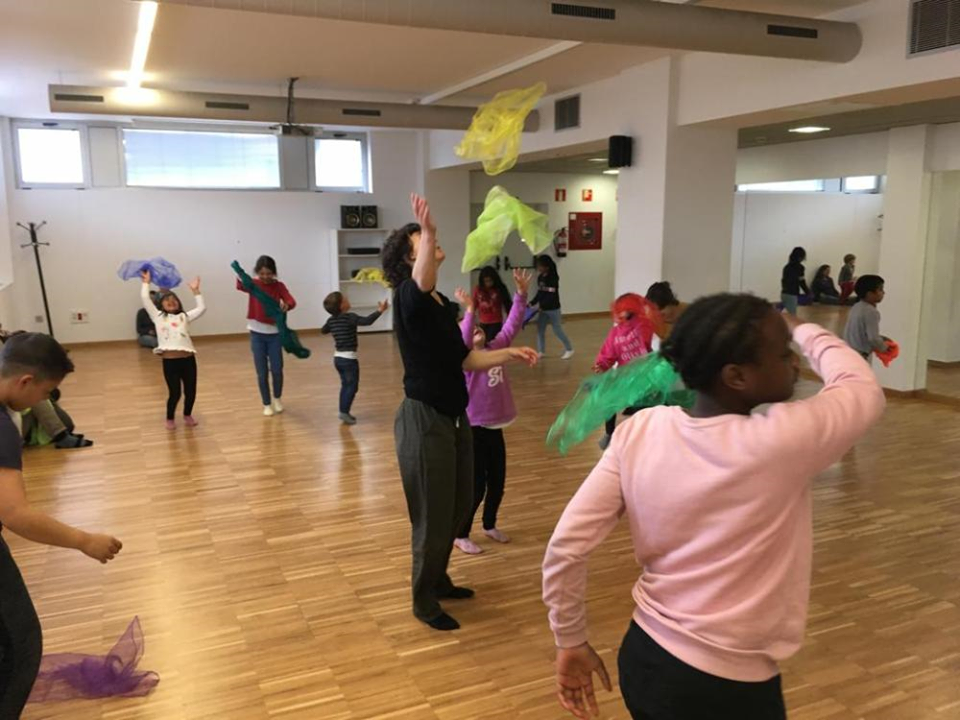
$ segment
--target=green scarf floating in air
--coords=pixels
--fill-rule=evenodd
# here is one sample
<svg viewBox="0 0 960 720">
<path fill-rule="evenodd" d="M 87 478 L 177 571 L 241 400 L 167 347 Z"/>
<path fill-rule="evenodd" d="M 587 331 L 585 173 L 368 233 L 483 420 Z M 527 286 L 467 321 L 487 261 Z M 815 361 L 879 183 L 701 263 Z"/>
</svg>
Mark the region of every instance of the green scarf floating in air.
<svg viewBox="0 0 960 720">
<path fill-rule="evenodd" d="M 670 363 L 658 353 L 652 353 L 599 375 L 592 375 L 583 381 L 574 397 L 561 412 L 548 433 L 547 445 L 556 445 L 562 454 L 566 454 L 570 448 L 584 440 L 609 418 L 628 408 L 636 406 L 649 407 L 664 405 L 691 407 L 695 398 L 695 391 L 679 389 L 679 375 Z"/>
<path fill-rule="evenodd" d="M 287 326 L 287 313 L 281 310 L 279 303 L 255 284 L 250 276 L 243 270 L 238 261 L 234 261 L 231 266 L 245 289 L 262 304 L 268 317 L 274 321 L 277 327 L 283 349 L 300 359 L 306 359 L 310 357 L 311 351 L 300 343 L 297 333 Z"/>
</svg>

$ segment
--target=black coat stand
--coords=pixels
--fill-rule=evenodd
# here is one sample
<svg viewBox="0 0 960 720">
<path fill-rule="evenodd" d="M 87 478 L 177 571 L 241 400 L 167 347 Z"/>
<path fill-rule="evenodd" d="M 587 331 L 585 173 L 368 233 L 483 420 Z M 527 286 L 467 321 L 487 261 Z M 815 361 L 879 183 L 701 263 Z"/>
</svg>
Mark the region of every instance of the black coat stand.
<svg viewBox="0 0 960 720">
<path fill-rule="evenodd" d="M 38 224 L 31 222 L 26 225 L 18 222 L 17 225 L 25 230 L 29 233 L 31 241 L 26 244 L 22 244 L 20 248 L 32 247 L 34 252 L 38 273 L 44 307 L 49 335 L 53 338 L 54 334 L 48 300 L 46 291 L 41 259 L 39 252 L 39 246 L 49 246 L 49 243 L 43 242 L 39 242 L 37 232 L 41 228 L 46 224 L 46 220 Z"/>
</svg>

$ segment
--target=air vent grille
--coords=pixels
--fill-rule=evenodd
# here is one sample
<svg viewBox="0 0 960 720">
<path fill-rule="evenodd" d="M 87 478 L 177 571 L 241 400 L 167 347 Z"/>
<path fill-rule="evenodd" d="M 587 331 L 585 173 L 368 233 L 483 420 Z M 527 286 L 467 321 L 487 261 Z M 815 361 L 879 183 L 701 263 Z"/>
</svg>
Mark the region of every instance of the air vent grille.
<svg viewBox="0 0 960 720">
<path fill-rule="evenodd" d="M 77 102 L 100 103 L 104 103 L 104 97 L 100 95 L 76 94 L 66 93 L 56 93 L 54 96 L 55 100 L 66 102 Z"/>
<path fill-rule="evenodd" d="M 247 103 L 237 102 L 211 101 L 206 101 L 204 106 L 208 109 L 232 110 L 245 111 L 249 111 L 251 106 Z"/>
<path fill-rule="evenodd" d="M 555 101 L 555 130 L 557 131 L 572 128 L 580 127 L 580 95 L 572 96 Z"/>
<path fill-rule="evenodd" d="M 552 14 L 562 16 L 611 21 L 616 20 L 616 8 L 588 6 L 568 3 L 552 3 L 551 10 Z"/>
<path fill-rule="evenodd" d="M 911 28 L 909 54 L 914 55 L 960 45 L 960 0 L 913 0 L 911 8 Z"/>
<path fill-rule="evenodd" d="M 791 37 L 807 39 L 818 39 L 818 30 L 814 28 L 795 26 L 789 26 L 772 24 L 767 26 L 767 34 L 775 36 Z"/>
<path fill-rule="evenodd" d="M 344 108 L 341 114 L 348 116 L 380 117 L 382 116 L 382 111 L 375 109 Z"/>
</svg>

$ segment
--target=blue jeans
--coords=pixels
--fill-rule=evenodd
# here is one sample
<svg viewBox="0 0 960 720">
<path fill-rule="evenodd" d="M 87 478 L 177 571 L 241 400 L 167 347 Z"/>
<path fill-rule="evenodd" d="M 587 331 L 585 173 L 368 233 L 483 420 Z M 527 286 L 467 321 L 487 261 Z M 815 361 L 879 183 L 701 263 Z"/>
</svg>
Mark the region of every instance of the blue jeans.
<svg viewBox="0 0 960 720">
<path fill-rule="evenodd" d="M 359 387 L 360 371 L 358 360 L 338 357 L 334 357 L 334 364 L 341 378 L 341 387 L 339 403 L 339 412 L 345 414 L 349 414 Z"/>
<path fill-rule="evenodd" d="M 797 315 L 799 296 L 783 293 L 781 295 L 781 302 L 786 311 L 795 316 Z"/>
<path fill-rule="evenodd" d="M 268 378 L 268 369 L 272 376 L 273 382 L 273 397 L 280 400 L 283 389 L 283 363 L 282 348 L 279 334 L 267 334 L 251 331 L 251 348 L 254 360 L 262 402 L 265 406 L 271 404 L 271 396 Z"/>
<path fill-rule="evenodd" d="M 563 330 L 560 310 L 543 310 L 541 309 L 537 318 L 537 348 L 540 353 L 544 353 L 545 349 L 545 334 L 548 323 L 552 325 L 554 332 L 563 345 L 566 351 L 572 351 L 572 345 L 569 339 Z"/>
</svg>

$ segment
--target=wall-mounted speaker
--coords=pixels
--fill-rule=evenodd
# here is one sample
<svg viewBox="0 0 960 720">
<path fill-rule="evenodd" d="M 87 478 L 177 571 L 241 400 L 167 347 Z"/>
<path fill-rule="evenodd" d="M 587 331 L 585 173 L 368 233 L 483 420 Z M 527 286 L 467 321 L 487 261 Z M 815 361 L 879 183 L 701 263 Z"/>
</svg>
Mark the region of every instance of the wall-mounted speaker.
<svg viewBox="0 0 960 720">
<path fill-rule="evenodd" d="M 629 136 L 613 136 L 609 137 L 608 158 L 609 167 L 613 169 L 631 166 L 633 161 L 633 138 Z"/>
<path fill-rule="evenodd" d="M 378 206 L 361 206 L 361 223 L 363 228 L 378 228 L 379 226 Z"/>
<path fill-rule="evenodd" d="M 344 229 L 356 229 L 360 228 L 362 223 L 361 210 L 360 206 L 344 206 L 341 206 L 341 227 Z"/>
</svg>

